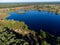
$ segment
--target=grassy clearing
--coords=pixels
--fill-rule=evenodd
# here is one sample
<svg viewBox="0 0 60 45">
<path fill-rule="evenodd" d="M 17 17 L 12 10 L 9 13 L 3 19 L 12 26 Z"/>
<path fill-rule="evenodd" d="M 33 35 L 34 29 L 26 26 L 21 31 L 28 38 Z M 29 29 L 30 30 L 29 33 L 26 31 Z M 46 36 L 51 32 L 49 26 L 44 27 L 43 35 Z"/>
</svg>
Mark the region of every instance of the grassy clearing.
<svg viewBox="0 0 60 45">
<path fill-rule="evenodd" d="M 8 27 L 8 28 L 13 30 L 18 33 L 20 33 L 24 35 L 30 33 L 32 31 L 30 30 L 29 30 L 27 25 L 23 22 L 16 21 L 12 20 L 0 20 L 0 29 L 3 29 L 4 27 Z M 32 32 L 34 32 L 33 30 Z M 23 34 L 23 32 L 24 32 L 24 33 Z"/>
</svg>

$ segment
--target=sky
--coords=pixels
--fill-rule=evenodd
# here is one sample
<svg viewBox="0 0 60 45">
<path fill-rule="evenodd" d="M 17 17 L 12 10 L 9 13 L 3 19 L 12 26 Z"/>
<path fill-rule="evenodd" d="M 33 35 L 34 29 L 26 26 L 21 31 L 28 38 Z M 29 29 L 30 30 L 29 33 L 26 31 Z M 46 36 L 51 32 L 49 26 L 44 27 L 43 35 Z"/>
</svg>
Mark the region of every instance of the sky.
<svg viewBox="0 0 60 45">
<path fill-rule="evenodd" d="M 0 0 L 0 2 L 60 2 L 60 0 Z"/>
</svg>

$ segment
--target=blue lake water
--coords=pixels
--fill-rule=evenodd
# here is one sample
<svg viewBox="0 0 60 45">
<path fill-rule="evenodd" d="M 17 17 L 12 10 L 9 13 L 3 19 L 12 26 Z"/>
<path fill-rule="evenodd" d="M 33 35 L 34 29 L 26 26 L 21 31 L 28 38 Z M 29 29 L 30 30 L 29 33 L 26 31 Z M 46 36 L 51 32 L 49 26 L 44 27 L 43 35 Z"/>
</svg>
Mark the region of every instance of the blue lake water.
<svg viewBox="0 0 60 45">
<path fill-rule="evenodd" d="M 12 20 L 12 19 L 20 21 L 25 22 L 25 23 L 29 28 L 29 29 L 37 31 L 40 31 L 40 29 L 44 30 L 44 31 L 54 35 L 56 36 L 60 36 L 60 14 L 56 15 L 55 13 L 51 12 L 43 11 L 31 10 L 29 11 L 25 12 L 27 13 L 21 14 L 15 12 L 11 12 L 9 17 L 5 18 L 8 20 Z"/>
</svg>

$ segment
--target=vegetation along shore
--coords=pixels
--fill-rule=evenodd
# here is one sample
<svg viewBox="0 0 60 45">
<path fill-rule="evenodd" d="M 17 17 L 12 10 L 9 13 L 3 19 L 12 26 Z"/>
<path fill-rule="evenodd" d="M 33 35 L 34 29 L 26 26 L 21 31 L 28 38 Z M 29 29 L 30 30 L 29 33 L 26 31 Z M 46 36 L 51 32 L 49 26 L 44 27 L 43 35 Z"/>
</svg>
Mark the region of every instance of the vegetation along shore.
<svg viewBox="0 0 60 45">
<path fill-rule="evenodd" d="M 28 11 L 29 10 L 33 10 L 46 11 L 53 12 L 57 15 L 58 14 L 60 14 L 60 5 L 59 7 L 60 4 L 42 4 L 38 3 L 40 4 L 29 4 L 25 5 L 27 4 L 22 5 L 18 4 L 10 4 L 12 5 L 8 4 L 10 5 L 4 4 L 0 4 L 1 5 L 0 8 L 0 45 L 24 45 L 22 44 L 27 45 L 60 45 L 60 37 L 55 37 L 55 36 L 43 31 L 41 28 L 40 32 L 36 32 L 27 28 L 29 27 L 23 22 L 11 20 L 6 20 L 6 17 L 8 17 L 10 12 L 16 12 L 20 10 L 24 10 Z M 5 5 L 5 6 L 4 7 L 4 5 Z"/>
</svg>

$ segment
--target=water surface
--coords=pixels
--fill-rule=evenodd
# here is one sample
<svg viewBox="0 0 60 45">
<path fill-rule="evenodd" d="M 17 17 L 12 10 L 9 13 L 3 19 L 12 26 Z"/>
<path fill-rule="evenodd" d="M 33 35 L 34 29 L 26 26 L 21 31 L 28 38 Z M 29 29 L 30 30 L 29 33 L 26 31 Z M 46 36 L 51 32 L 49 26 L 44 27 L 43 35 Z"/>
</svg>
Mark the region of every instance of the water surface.
<svg viewBox="0 0 60 45">
<path fill-rule="evenodd" d="M 9 17 L 6 18 L 9 20 L 11 20 L 12 19 L 25 22 L 25 23 L 29 28 L 29 29 L 37 31 L 40 31 L 40 29 L 44 30 L 44 31 L 54 35 L 56 36 L 60 36 L 60 14 L 56 15 L 55 13 L 51 12 L 43 11 L 32 10 L 28 11 L 26 13 L 22 14 L 20 14 L 15 12 L 11 12 Z"/>
</svg>

